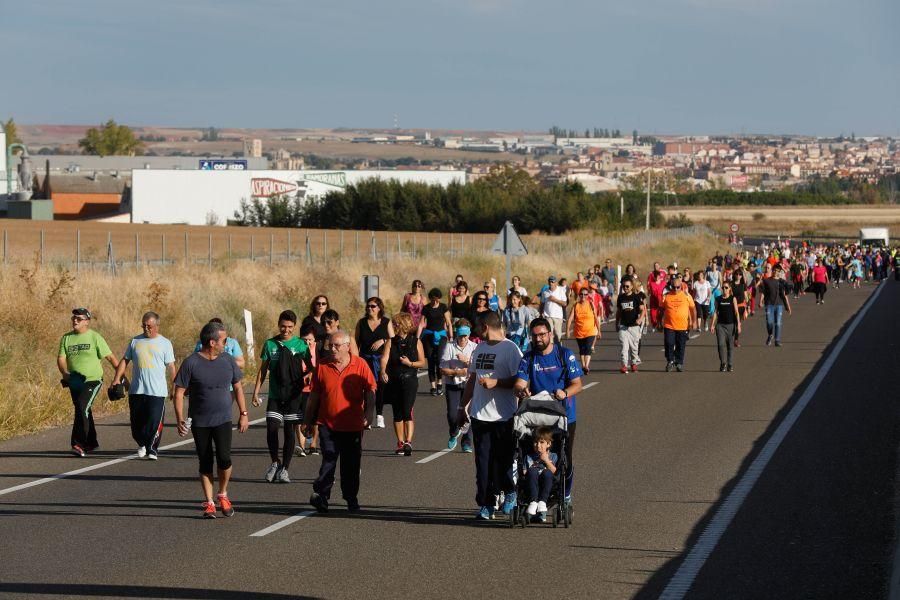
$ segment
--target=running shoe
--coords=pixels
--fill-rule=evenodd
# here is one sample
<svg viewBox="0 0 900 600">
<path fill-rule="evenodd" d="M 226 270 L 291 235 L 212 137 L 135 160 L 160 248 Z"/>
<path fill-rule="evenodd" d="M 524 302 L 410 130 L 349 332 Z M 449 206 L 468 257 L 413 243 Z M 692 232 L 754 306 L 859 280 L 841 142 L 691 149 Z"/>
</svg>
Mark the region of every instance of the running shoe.
<svg viewBox="0 0 900 600">
<path fill-rule="evenodd" d="M 506 494 L 502 507 L 503 514 L 510 514 L 516 505 L 517 499 L 517 495 L 515 491 L 513 491 Z"/>
<path fill-rule="evenodd" d="M 766 346 L 771 346 L 773 338 L 773 336 L 769 335 L 766 340 Z"/>
<path fill-rule="evenodd" d="M 402 444 L 402 449 L 404 457 L 405 456 L 411 456 L 412 454 L 412 449 L 411 442 L 407 441 Z"/>
<path fill-rule="evenodd" d="M 534 519 L 535 522 L 542 523 L 546 523 L 546 511 L 539 511 Z"/>
<path fill-rule="evenodd" d="M 631 372 L 634 373 L 638 372 L 637 364 L 632 364 L 631 367 Z"/>
<path fill-rule="evenodd" d="M 436 387 L 437 392 L 437 396 L 442 396 L 444 392 L 442 384 L 438 384 Z"/>
<path fill-rule="evenodd" d="M 676 363 L 675 366 L 676 371 L 678 372 L 682 372 L 684 371 L 684 367 L 683 364 L 679 363 Z"/>
<path fill-rule="evenodd" d="M 76 456 L 80 457 L 84 457 L 86 456 L 86 452 L 85 451 L 81 446 L 77 445 L 73 445 L 72 448 L 72 453 Z"/>
<path fill-rule="evenodd" d="M 361 512 L 361 508 L 357 500 L 347 500 L 347 511 L 350 513 L 357 513 Z"/>
<path fill-rule="evenodd" d="M 278 471 L 280 466 L 278 462 L 273 462 L 267 470 L 264 476 L 267 482 L 273 482 Z"/>
<path fill-rule="evenodd" d="M 306 450 L 302 447 L 298 445 L 296 446 L 295 447 L 295 456 L 300 457 L 306 457 L 307 455 Z"/>
<path fill-rule="evenodd" d="M 628 369 L 626 365 L 624 364 L 622 364 L 620 368 L 620 372 L 623 374 L 627 374 L 628 373 Z"/>
<path fill-rule="evenodd" d="M 231 502 L 227 495 L 222 494 L 218 494 L 216 498 L 219 506 L 219 509 L 225 517 L 229 517 L 233 516 L 235 511 Z"/>
<path fill-rule="evenodd" d="M 487 506 L 482 506 L 476 518 L 479 520 L 492 520 L 494 516 L 494 508 Z"/>
<path fill-rule="evenodd" d="M 398 440 L 397 445 L 395 449 L 395 454 L 399 455 L 403 455 L 404 453 L 404 442 Z"/>
<path fill-rule="evenodd" d="M 435 397 L 438 395 L 437 390 L 434 386 L 430 390 L 430 395 L 434 397 Z"/>
<path fill-rule="evenodd" d="M 667 372 L 671 372 L 671 371 L 674 367 L 674 363 L 672 362 L 668 362 L 665 368 L 666 373 Z"/>
<path fill-rule="evenodd" d="M 727 370 L 729 372 L 733 372 L 734 370 L 734 369 L 733 365 L 728 365 Z"/>
<path fill-rule="evenodd" d="M 147 455 L 147 451 L 145 446 L 140 446 L 137 450 L 137 457 L 139 458 L 143 458 Z"/>
<path fill-rule="evenodd" d="M 448 450 L 452 450 L 456 448 L 457 444 L 458 441 L 457 436 L 450 436 L 448 440 L 447 446 Z"/>
<path fill-rule="evenodd" d="M 216 519 L 216 505 L 212 502 L 202 502 L 202 517 L 209 519 Z"/>
<path fill-rule="evenodd" d="M 151 450 L 147 455 L 147 459 L 153 461 L 159 460 L 158 459 L 158 453 Z"/>
<path fill-rule="evenodd" d="M 474 451 L 472 445 L 468 442 L 464 441 L 462 444 L 461 448 L 462 452 L 467 453 L 473 453 Z"/>
<path fill-rule="evenodd" d="M 722 364 L 721 362 L 719 371 L 722 372 L 726 372 L 726 366 L 723 362 Z"/>
<path fill-rule="evenodd" d="M 739 341 L 735 340 L 734 343 L 734 347 L 737 348 L 741 347 L 741 345 Z"/>
<path fill-rule="evenodd" d="M 315 508 L 317 512 L 322 513 L 328 513 L 328 500 L 319 494 L 314 492 L 310 495 L 309 503 Z"/>
<path fill-rule="evenodd" d="M 288 470 L 283 467 L 279 469 L 277 474 L 274 480 L 279 483 L 291 483 L 289 475 Z"/>
<path fill-rule="evenodd" d="M 320 451 L 318 447 L 311 447 L 308 453 L 308 454 L 317 456 L 320 455 Z"/>
<path fill-rule="evenodd" d="M 383 415 L 377 415 L 376 418 L 376 422 L 375 427 L 378 428 L 385 428 L 385 421 Z"/>
<path fill-rule="evenodd" d="M 782 343 L 781 342 L 776 340 L 774 344 L 775 344 L 776 347 L 781 347 L 782 345 Z"/>
</svg>

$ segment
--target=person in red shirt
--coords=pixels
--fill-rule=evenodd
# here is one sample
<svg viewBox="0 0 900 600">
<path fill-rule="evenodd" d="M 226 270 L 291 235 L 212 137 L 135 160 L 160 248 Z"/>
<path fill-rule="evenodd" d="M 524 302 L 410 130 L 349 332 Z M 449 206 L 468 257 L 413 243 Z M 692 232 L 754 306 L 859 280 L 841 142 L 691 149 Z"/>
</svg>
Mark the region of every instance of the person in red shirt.
<svg viewBox="0 0 900 600">
<path fill-rule="evenodd" d="M 361 443 L 363 431 L 374 416 L 375 396 L 377 386 L 371 370 L 364 360 L 350 352 L 350 335 L 344 331 L 338 330 L 330 334 L 326 344 L 326 350 L 330 350 L 332 359 L 328 362 L 320 362 L 316 367 L 302 429 L 304 434 L 312 430 L 313 424 L 317 424 L 322 461 L 318 477 L 314 480 L 310 504 L 320 513 L 328 512 L 328 504 L 335 477 L 337 464 L 340 459 L 341 490 L 349 512 L 359 512 L 358 492 L 360 485 L 359 477 L 362 452 Z"/>
<path fill-rule="evenodd" d="M 812 270 L 812 284 L 816 298 L 816 304 L 824 304 L 824 295 L 827 290 L 827 284 L 829 281 L 827 269 L 822 263 L 821 258 L 816 258 L 814 266 Z"/>
<path fill-rule="evenodd" d="M 664 292 L 667 284 L 665 276 L 665 272 L 657 269 L 655 272 L 657 277 L 648 284 L 651 327 L 661 331 L 662 328 L 662 315 L 661 308 Z"/>
</svg>

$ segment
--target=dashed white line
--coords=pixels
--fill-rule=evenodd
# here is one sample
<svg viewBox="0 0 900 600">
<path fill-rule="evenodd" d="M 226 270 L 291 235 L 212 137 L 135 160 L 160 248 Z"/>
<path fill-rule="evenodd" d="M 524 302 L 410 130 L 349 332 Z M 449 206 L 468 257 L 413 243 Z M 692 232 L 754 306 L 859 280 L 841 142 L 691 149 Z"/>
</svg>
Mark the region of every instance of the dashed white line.
<svg viewBox="0 0 900 600">
<path fill-rule="evenodd" d="M 582 388 L 582 390 L 585 390 L 590 388 L 594 386 L 599 384 L 600 383 L 595 381 L 585 384 Z"/>
<path fill-rule="evenodd" d="M 669 583 L 660 596 L 660 600 L 680 600 L 685 597 L 707 559 L 717 544 L 780 445 L 816 392 L 854 331 L 885 287 L 882 283 L 856 316 L 791 410 L 780 424 L 715 514 L 695 545 L 688 554 Z"/>
<path fill-rule="evenodd" d="M 254 533 L 250 534 L 250 537 L 262 537 L 285 527 L 312 515 L 316 513 L 312 509 L 287 518 Z"/>
<path fill-rule="evenodd" d="M 74 470 L 21 484 L 0 490 L 0 496 L 56 481 L 118 464 L 138 458 L 137 454 L 133 454 L 126 456 L 90 465 Z M 159 450 L 167 450 L 193 443 L 193 439 L 191 438 L 160 447 Z M 265 421 L 265 417 L 250 422 L 251 426 Z"/>
</svg>

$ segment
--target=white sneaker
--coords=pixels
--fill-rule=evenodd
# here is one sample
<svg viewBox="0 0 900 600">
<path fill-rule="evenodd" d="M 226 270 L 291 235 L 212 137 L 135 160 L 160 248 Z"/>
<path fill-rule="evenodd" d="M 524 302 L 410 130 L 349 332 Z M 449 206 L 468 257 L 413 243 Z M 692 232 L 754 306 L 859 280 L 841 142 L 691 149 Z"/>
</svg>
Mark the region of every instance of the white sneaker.
<svg viewBox="0 0 900 600">
<path fill-rule="evenodd" d="M 541 501 L 537 503 L 537 512 L 546 513 L 547 511 L 547 506 L 545 502 Z"/>
<path fill-rule="evenodd" d="M 137 450 L 137 454 L 138 458 L 142 458 L 146 457 L 147 453 L 146 447 L 144 446 L 140 446 Z"/>
<path fill-rule="evenodd" d="M 385 423 L 383 415 L 377 415 L 376 418 L 376 422 L 375 427 L 378 428 L 385 428 Z"/>
<path fill-rule="evenodd" d="M 537 513 L 538 507 L 538 503 L 533 501 L 529 503 L 527 507 L 526 512 L 529 516 L 533 516 Z"/>
<path fill-rule="evenodd" d="M 278 471 L 280 466 L 278 462 L 273 462 L 266 472 L 265 477 L 266 481 L 271 482 L 275 479 L 276 474 Z"/>
</svg>

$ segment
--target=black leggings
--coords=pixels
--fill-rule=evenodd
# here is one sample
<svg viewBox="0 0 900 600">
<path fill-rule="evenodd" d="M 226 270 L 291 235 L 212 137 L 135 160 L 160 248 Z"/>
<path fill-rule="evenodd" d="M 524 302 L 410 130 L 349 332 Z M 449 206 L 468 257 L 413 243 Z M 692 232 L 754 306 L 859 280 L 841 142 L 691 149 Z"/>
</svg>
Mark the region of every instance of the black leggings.
<svg viewBox="0 0 900 600">
<path fill-rule="evenodd" d="M 827 284 L 823 282 L 814 282 L 813 284 L 816 300 L 819 301 L 824 299 L 824 296 L 827 290 Z"/>
<path fill-rule="evenodd" d="M 195 426 L 191 429 L 195 444 L 196 452 L 199 459 L 199 474 L 212 476 L 213 470 L 213 460 L 214 452 L 217 466 L 220 471 L 228 470 L 232 465 L 231 456 L 232 430 L 232 422 L 227 422 L 214 427 L 205 427 Z"/>
<path fill-rule="evenodd" d="M 289 467 L 293 454 L 295 442 L 294 422 L 283 422 L 277 419 L 271 418 L 266 418 L 267 432 L 267 444 L 272 462 L 276 462 L 280 462 L 285 469 Z M 284 441 L 282 451 L 282 460 L 279 461 L 279 431 L 283 427 L 284 433 Z"/>
<path fill-rule="evenodd" d="M 440 363 L 444 348 L 447 342 L 447 337 L 442 337 L 439 344 L 433 344 L 433 334 L 422 334 L 422 340 L 423 348 L 426 356 L 428 367 L 428 376 L 431 383 L 437 382 L 439 385 L 441 381 L 440 367 Z"/>
<path fill-rule="evenodd" d="M 414 375 L 390 377 L 385 390 L 385 400 L 391 402 L 393 409 L 393 422 L 409 421 L 413 421 L 413 408 L 416 397 L 418 385 L 418 378 Z"/>
</svg>

